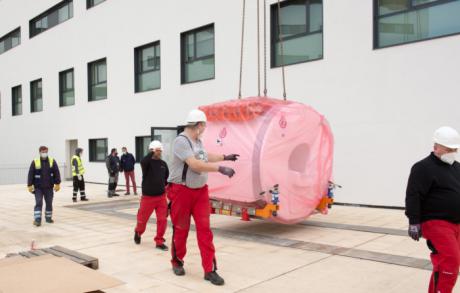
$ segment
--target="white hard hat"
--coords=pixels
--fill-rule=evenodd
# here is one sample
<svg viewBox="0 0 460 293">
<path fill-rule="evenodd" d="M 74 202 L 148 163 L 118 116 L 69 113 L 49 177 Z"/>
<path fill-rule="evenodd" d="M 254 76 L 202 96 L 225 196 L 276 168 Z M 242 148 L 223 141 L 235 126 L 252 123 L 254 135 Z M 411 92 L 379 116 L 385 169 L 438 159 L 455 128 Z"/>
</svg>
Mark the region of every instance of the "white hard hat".
<svg viewBox="0 0 460 293">
<path fill-rule="evenodd" d="M 163 146 L 161 142 L 157 140 L 152 141 L 149 145 L 149 150 L 155 150 L 159 149 L 163 151 Z"/>
<path fill-rule="evenodd" d="M 189 124 L 201 122 L 207 122 L 207 118 L 205 113 L 202 111 L 198 109 L 194 109 L 190 111 L 185 122 L 187 123 L 185 124 Z"/>
<path fill-rule="evenodd" d="M 448 148 L 455 149 L 460 148 L 460 136 L 458 132 L 454 129 L 448 126 L 444 126 L 439 128 L 435 131 L 433 139 L 435 143 L 444 146 Z"/>
</svg>

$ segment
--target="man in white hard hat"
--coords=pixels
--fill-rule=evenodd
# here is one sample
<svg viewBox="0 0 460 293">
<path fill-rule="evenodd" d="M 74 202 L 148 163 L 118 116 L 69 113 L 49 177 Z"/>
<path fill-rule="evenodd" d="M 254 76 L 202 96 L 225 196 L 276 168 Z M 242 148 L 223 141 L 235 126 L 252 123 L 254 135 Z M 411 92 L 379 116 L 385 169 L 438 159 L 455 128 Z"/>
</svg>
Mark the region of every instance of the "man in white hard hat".
<svg viewBox="0 0 460 293">
<path fill-rule="evenodd" d="M 445 126 L 436 130 L 434 134 L 434 150 L 428 157 L 418 162 L 412 167 L 408 183 L 406 195 L 406 214 L 409 220 L 409 234 L 416 242 L 422 236 L 427 240 L 427 244 L 431 251 L 431 259 L 433 266 L 433 271 L 429 287 L 429 292 L 446 293 L 452 292 L 458 276 L 460 263 L 460 165 L 456 160 L 457 151 L 460 146 L 460 135 L 455 129 Z"/>
<path fill-rule="evenodd" d="M 165 241 L 164 236 L 167 225 L 167 201 L 165 193 L 165 188 L 169 174 L 168 166 L 166 162 L 161 159 L 163 147 L 160 141 L 155 140 L 150 143 L 149 148 L 149 153 L 141 160 L 142 176 L 142 195 L 140 205 L 137 216 L 137 224 L 135 230 L 134 240 L 136 244 L 140 244 L 141 240 L 141 236 L 145 231 L 147 223 L 154 210 L 156 213 L 157 231 L 154 240 L 157 248 L 164 251 L 168 251 L 168 247 L 164 244 Z"/>
<path fill-rule="evenodd" d="M 168 196 L 171 202 L 171 218 L 173 225 L 172 260 L 173 272 L 180 277 L 186 273 L 183 267 L 186 250 L 186 242 L 190 227 L 190 220 L 193 215 L 196 228 L 198 243 L 201 255 L 205 279 L 215 285 L 224 285 L 224 279 L 219 276 L 216 271 L 215 249 L 213 243 L 213 236 L 210 226 L 210 209 L 208 188 L 206 184 L 208 172 L 218 172 L 229 177 L 233 176 L 235 172 L 232 168 L 217 165 L 212 163 L 223 161 L 236 161 L 239 155 L 235 154 L 227 155 L 220 155 L 207 153 L 202 144 L 201 137 L 205 130 L 207 119 L 205 113 L 195 108 L 188 115 L 186 122 L 185 130 L 175 139 L 173 147 L 173 159 L 171 165 L 171 171 L 168 181 Z"/>
</svg>

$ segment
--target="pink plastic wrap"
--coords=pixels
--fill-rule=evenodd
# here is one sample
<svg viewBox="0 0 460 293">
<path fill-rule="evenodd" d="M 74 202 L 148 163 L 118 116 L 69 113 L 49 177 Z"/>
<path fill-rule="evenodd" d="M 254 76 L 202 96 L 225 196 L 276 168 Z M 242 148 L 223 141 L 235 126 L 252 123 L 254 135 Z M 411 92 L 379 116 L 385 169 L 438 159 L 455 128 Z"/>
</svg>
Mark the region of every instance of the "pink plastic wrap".
<svg viewBox="0 0 460 293">
<path fill-rule="evenodd" d="M 209 183 L 211 198 L 226 202 L 237 203 L 243 206 L 260 208 L 273 200 L 269 191 L 275 184 L 279 184 L 279 210 L 277 216 L 270 219 L 274 221 L 284 223 L 296 223 L 306 218 L 313 213 L 323 196 L 327 194 L 328 182 L 332 179 L 333 139 L 328 122 L 323 116 L 310 107 L 300 103 L 269 98 L 253 97 L 240 100 L 233 100 L 201 107 L 208 117 L 208 125 L 203 139 L 207 151 L 211 153 L 224 154 L 236 153 L 241 155 L 238 161 L 221 163 L 235 169 L 236 175 L 230 179 L 217 173 L 209 173 Z"/>
</svg>

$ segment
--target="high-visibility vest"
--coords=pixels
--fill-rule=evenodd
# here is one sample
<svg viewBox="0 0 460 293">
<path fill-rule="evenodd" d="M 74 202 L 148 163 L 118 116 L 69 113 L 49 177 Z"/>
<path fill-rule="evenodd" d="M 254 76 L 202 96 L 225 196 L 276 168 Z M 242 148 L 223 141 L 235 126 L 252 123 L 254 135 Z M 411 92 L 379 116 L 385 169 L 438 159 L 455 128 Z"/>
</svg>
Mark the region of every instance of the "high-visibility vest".
<svg viewBox="0 0 460 293">
<path fill-rule="evenodd" d="M 85 169 L 84 168 L 80 157 L 76 155 L 75 154 L 72 158 L 72 163 L 71 161 L 72 169 L 72 176 L 83 175 L 85 173 Z M 77 162 L 78 170 L 78 174 L 73 161 L 76 160 Z"/>
<path fill-rule="evenodd" d="M 36 188 L 40 188 L 41 184 L 41 173 L 42 169 L 41 162 L 41 158 L 35 158 L 34 160 L 35 170 L 33 182 L 33 184 Z M 55 163 L 54 159 L 50 157 L 48 157 L 48 158 L 50 169 L 51 184 L 54 184 L 54 176 L 55 176 L 54 172 L 54 168 L 53 168 Z"/>
</svg>

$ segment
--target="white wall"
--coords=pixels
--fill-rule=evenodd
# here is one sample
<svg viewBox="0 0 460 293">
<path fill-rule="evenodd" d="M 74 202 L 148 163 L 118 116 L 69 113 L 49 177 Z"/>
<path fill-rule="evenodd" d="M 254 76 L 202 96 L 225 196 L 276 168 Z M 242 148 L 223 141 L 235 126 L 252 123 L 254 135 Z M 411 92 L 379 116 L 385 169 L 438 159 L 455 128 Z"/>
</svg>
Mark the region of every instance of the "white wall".
<svg viewBox="0 0 460 293">
<path fill-rule="evenodd" d="M 65 161 L 65 140 L 77 139 L 85 151 L 87 181 L 107 182 L 104 163 L 88 163 L 88 139 L 108 137 L 109 148 L 125 146 L 134 153 L 135 136 L 150 135 L 150 126 L 174 126 L 180 123 L 188 111 L 193 107 L 236 97 L 239 68 L 241 1 L 109 0 L 87 11 L 84 0 L 74 0 L 74 17 L 67 21 L 33 38 L 28 39 L 28 21 L 60 1 L 54 0 L 2 0 L 0 4 L 0 36 L 21 25 L 22 44 L 0 56 L 0 90 L 2 98 L 0 128 L 0 165 L 28 164 L 37 153 L 38 145 L 50 146 L 50 153 L 59 161 Z M 343 202 L 403 206 L 405 186 L 410 166 L 430 152 L 432 132 L 439 126 L 447 124 L 460 129 L 460 117 L 458 113 L 460 50 L 460 35 L 378 50 L 372 50 L 372 1 L 349 0 L 345 1 L 324 1 L 324 59 L 286 67 L 288 98 L 312 105 L 329 119 L 335 135 L 335 180 L 345 187 L 337 194 L 337 200 Z M 185 85 L 180 85 L 180 33 L 210 23 L 215 23 L 216 57 L 216 79 Z M 134 94 L 134 47 L 161 39 L 162 85 L 160 90 Z M 255 1 L 247 1 L 247 38 L 245 46 L 245 64 L 243 96 L 257 95 L 256 84 Z M 87 102 L 87 62 L 107 57 L 108 83 L 108 100 Z M 58 72 L 72 67 L 75 71 L 76 106 L 59 108 Z M 30 81 L 43 78 L 44 112 L 30 113 Z M 11 87 L 22 84 L 24 115 L 11 117 Z M 269 69 L 269 96 L 282 97 L 280 69 Z"/>
</svg>

